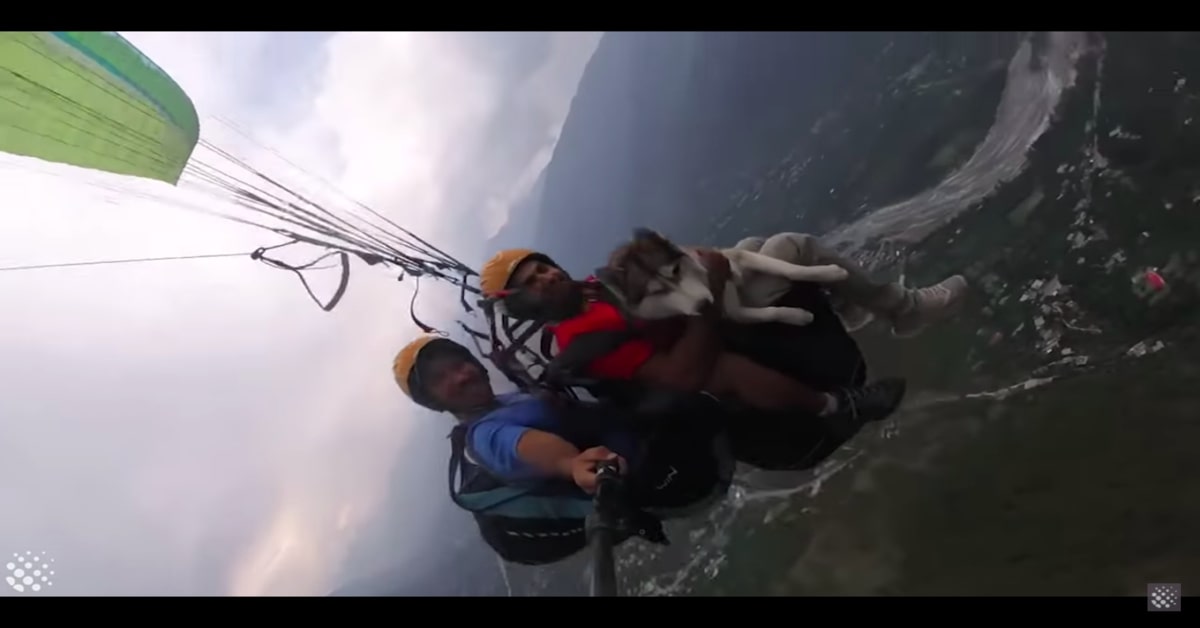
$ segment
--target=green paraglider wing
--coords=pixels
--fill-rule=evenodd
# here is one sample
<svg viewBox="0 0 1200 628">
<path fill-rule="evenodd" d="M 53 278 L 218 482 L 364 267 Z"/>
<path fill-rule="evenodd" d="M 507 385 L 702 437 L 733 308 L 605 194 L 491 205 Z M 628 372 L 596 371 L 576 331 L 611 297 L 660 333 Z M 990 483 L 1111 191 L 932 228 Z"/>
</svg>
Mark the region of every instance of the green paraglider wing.
<svg viewBox="0 0 1200 628">
<path fill-rule="evenodd" d="M 149 178 L 176 184 L 199 138 L 199 121 L 192 101 L 171 77 L 122 37 L 112 32 L 4 32 L 0 34 L 0 151 L 122 174 Z"/>
</svg>

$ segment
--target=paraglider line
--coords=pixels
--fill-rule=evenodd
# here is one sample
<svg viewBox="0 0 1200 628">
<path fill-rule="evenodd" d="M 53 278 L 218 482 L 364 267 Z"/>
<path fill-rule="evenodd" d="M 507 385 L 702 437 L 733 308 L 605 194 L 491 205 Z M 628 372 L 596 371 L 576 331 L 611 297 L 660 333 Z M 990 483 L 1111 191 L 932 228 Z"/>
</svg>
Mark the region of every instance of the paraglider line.
<svg viewBox="0 0 1200 628">
<path fill-rule="evenodd" d="M 250 256 L 252 252 L 244 252 L 240 253 L 231 253 L 165 257 L 91 261 L 33 265 L 5 267 L 0 267 L 0 271 L 12 271 L 72 267 L 130 263 L 164 261 L 171 261 L 197 259 L 232 257 L 245 257 Z"/>
</svg>

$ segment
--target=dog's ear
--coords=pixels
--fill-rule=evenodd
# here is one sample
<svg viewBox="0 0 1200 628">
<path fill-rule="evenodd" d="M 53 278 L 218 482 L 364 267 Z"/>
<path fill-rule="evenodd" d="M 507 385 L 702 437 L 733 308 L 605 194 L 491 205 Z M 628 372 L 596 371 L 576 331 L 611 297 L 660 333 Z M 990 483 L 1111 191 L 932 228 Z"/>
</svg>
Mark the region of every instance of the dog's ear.
<svg viewBox="0 0 1200 628">
<path fill-rule="evenodd" d="M 632 235 L 634 240 L 646 239 L 649 240 L 661 240 L 662 236 L 657 231 L 644 227 L 637 227 L 633 229 Z"/>
<path fill-rule="evenodd" d="M 634 240 L 647 240 L 660 245 L 671 246 L 669 240 L 663 236 L 660 232 L 646 227 L 638 227 L 633 230 L 633 236 Z"/>
<path fill-rule="evenodd" d="M 643 227 L 639 227 L 634 230 L 634 236 L 635 240 L 643 240 L 651 242 L 662 249 L 669 252 L 674 255 L 683 255 L 684 253 L 680 248 L 656 230 Z"/>
</svg>

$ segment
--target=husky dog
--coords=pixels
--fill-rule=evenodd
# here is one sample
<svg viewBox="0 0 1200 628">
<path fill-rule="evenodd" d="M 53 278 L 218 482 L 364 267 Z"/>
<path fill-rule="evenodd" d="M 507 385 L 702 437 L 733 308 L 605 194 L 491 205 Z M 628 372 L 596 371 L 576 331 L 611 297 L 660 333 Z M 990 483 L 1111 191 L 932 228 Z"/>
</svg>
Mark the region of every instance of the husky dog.
<svg viewBox="0 0 1200 628">
<path fill-rule="evenodd" d="M 611 255 L 607 265 L 596 270 L 596 278 L 622 300 L 631 314 L 646 321 L 682 315 L 694 315 L 714 300 L 708 285 L 708 274 L 695 249 L 677 246 L 658 233 L 648 229 L 635 229 L 633 240 L 617 248 Z M 808 325 L 813 319 L 813 313 L 800 308 L 766 306 L 756 307 L 746 303 L 744 298 L 751 281 L 780 279 L 826 283 L 842 281 L 848 277 L 848 271 L 837 265 L 801 266 L 753 252 L 736 249 L 727 249 L 719 251 L 729 260 L 731 274 L 723 299 L 725 316 L 734 321 L 746 323 L 779 322 L 800 326 Z"/>
</svg>

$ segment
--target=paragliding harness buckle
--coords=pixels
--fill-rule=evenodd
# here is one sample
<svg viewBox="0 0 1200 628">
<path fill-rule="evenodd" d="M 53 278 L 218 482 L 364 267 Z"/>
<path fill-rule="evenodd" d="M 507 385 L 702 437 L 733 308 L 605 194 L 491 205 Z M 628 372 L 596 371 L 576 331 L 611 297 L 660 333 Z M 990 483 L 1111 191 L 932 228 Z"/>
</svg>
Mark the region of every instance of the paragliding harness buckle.
<svg viewBox="0 0 1200 628">
<path fill-rule="evenodd" d="M 577 389 L 584 389 L 594 396 L 607 396 L 607 383 L 584 375 L 587 364 L 616 349 L 623 343 L 641 337 L 641 331 L 630 324 L 623 329 L 598 331 L 578 335 L 566 348 L 560 348 L 557 356 L 553 354 L 553 337 L 549 323 L 540 313 L 536 301 L 523 290 L 505 290 L 479 300 L 478 305 L 483 312 L 488 325 L 487 333 L 475 331 L 460 322 L 460 326 L 470 335 L 481 355 L 492 362 L 501 373 L 522 391 L 529 392 L 540 390 L 549 391 L 578 400 Z M 517 356 L 529 358 L 533 367 L 541 371 L 535 375 Z M 540 333 L 537 350 L 530 348 L 527 343 Z M 490 351 L 485 351 L 480 341 L 490 341 Z"/>
<path fill-rule="evenodd" d="M 553 339 L 544 321 L 530 315 L 532 303 L 518 291 L 505 291 L 498 294 L 482 297 L 476 303 L 482 311 L 488 328 L 483 332 L 472 329 L 459 320 L 459 325 L 471 338 L 480 356 L 488 360 L 514 385 L 523 392 L 533 392 L 546 389 L 573 397 L 569 390 L 551 385 L 543 377 L 535 376 L 518 356 L 529 358 L 533 367 L 540 367 L 543 375 L 551 357 Z M 527 343 L 540 333 L 537 350 L 531 349 Z M 484 341 L 489 344 L 486 350 L 483 345 Z"/>
</svg>

